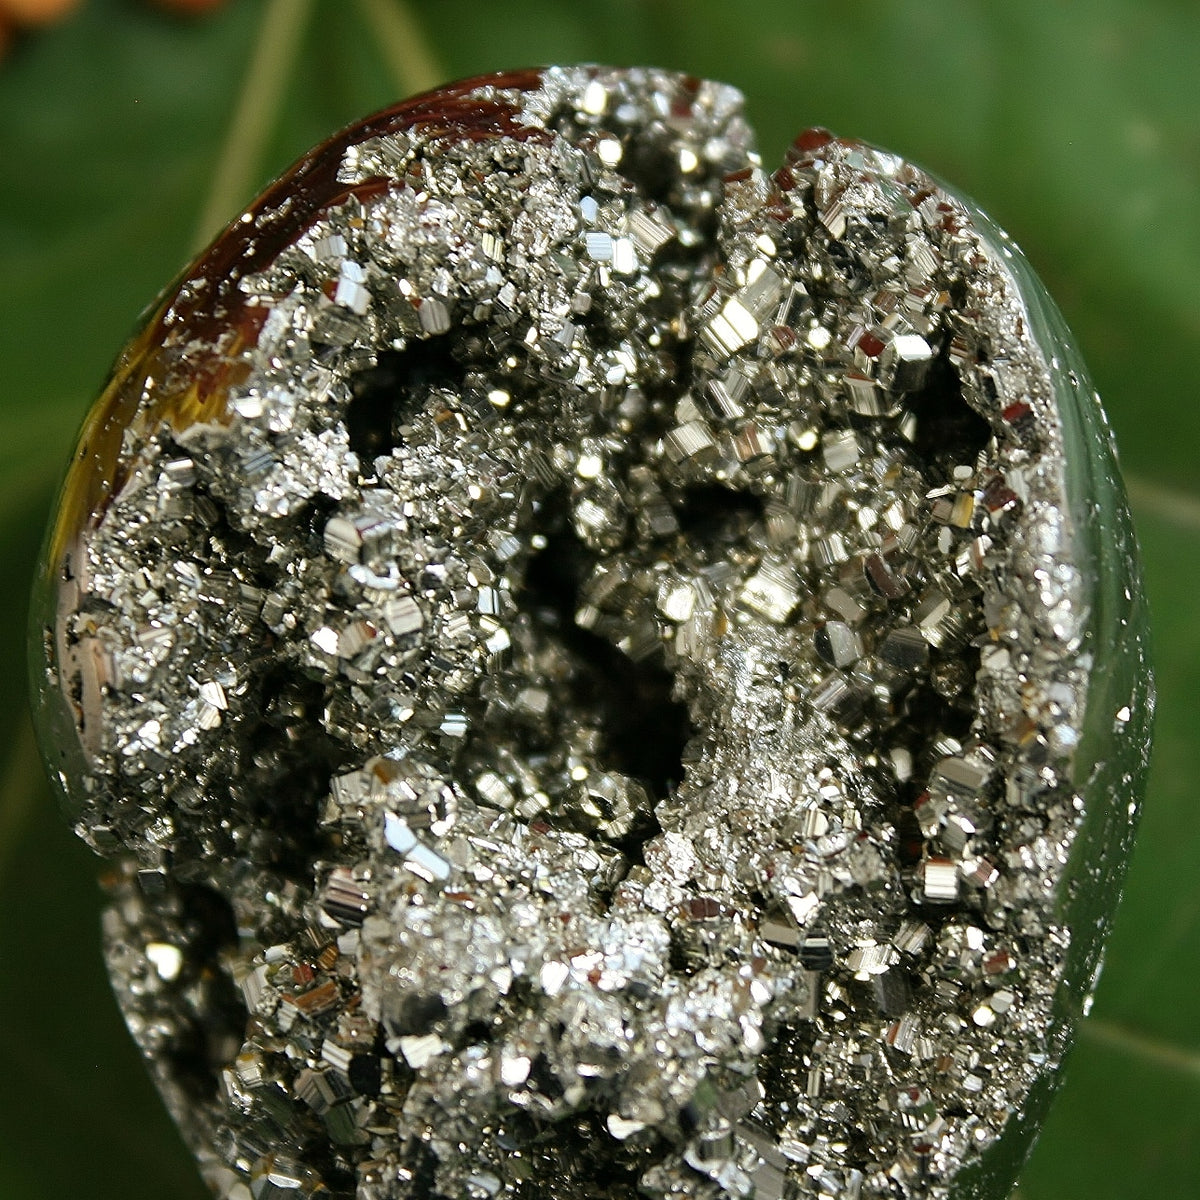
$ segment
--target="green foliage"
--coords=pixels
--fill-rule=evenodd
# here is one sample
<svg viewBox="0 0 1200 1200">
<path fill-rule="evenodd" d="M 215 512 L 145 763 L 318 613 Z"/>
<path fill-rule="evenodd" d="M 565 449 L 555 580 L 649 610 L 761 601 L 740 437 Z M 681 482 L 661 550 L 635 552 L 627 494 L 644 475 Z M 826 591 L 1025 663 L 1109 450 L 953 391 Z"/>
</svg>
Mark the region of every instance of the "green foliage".
<svg viewBox="0 0 1200 1200">
<path fill-rule="evenodd" d="M 339 126 L 398 97 L 421 68 L 449 78 L 507 66 L 556 61 L 654 62 L 728 80 L 744 89 L 769 162 L 801 126 L 821 123 L 911 156 L 980 201 L 1023 245 L 1073 325 L 1117 431 L 1141 529 L 1160 660 L 1160 736 L 1144 827 L 1096 1006 L 1021 1191 L 1025 1200 L 1171 1200 L 1200 1194 L 1200 1026 L 1196 996 L 1200 991 L 1200 809 L 1194 802 L 1200 755 L 1188 708 L 1200 690 L 1196 583 L 1200 580 L 1200 416 L 1191 375 L 1200 356 L 1200 225 L 1194 218 L 1200 187 L 1200 8 L 1173 0 L 971 0 L 719 3 L 714 0 L 414 0 L 409 10 L 430 48 L 385 38 L 371 20 L 389 1 L 316 0 L 295 62 L 282 62 L 283 104 L 253 110 L 250 174 L 216 189 L 228 217 L 292 158 Z M 0 724 L 0 1195 L 9 1200 L 200 1198 L 205 1194 L 117 1018 L 99 958 L 94 864 L 54 811 L 32 748 L 21 687 L 25 593 L 52 488 L 89 400 L 140 311 L 192 252 L 265 16 L 278 19 L 280 4 L 235 1 L 213 21 L 177 22 L 134 0 L 91 0 L 75 19 L 20 42 L 0 68 L 0 674 Z"/>
</svg>

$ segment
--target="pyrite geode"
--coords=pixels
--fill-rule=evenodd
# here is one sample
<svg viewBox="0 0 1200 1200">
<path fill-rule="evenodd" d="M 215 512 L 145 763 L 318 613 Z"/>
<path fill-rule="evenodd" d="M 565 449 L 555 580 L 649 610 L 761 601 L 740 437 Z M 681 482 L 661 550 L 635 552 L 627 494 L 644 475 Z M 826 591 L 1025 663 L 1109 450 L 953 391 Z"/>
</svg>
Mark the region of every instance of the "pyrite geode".
<svg viewBox="0 0 1200 1200">
<path fill-rule="evenodd" d="M 1150 704 L 1136 554 L 1103 420 L 1065 331 L 1015 248 L 974 209 L 900 158 L 814 130 L 801 135 L 773 175 L 762 171 L 733 88 L 661 71 L 555 67 L 458 83 L 365 120 L 304 158 L 194 263 L 124 353 L 85 428 L 48 544 L 38 625 L 44 751 L 84 839 L 114 863 L 104 943 L 119 1001 L 165 1097 L 218 1196 L 575 1200 L 580 1197 L 974 1197 L 1003 1195 L 1027 1151 L 1094 972 L 1125 860 L 1145 764 Z"/>
</svg>

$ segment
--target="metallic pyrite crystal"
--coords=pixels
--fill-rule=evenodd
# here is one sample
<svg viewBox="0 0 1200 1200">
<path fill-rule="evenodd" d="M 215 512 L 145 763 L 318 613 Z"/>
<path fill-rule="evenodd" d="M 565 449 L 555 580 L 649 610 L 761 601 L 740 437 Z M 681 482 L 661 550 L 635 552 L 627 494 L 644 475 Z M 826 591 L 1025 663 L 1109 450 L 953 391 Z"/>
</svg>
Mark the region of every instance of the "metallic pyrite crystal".
<svg viewBox="0 0 1200 1200">
<path fill-rule="evenodd" d="M 492 1200 L 998 1197 L 1006 1193 L 1041 1121 L 1074 1020 L 1086 1005 L 1126 858 L 1145 765 L 1151 697 L 1135 549 L 1101 411 L 1057 315 L 1011 243 L 974 208 L 895 155 L 810 130 L 766 173 L 732 87 L 660 71 L 584 68 L 520 72 L 459 83 L 367 119 L 302 159 L 196 261 L 124 352 L 84 430 L 48 543 L 37 630 L 44 752 L 83 838 L 112 864 L 103 939 L 127 1023 L 218 1197 Z"/>
</svg>

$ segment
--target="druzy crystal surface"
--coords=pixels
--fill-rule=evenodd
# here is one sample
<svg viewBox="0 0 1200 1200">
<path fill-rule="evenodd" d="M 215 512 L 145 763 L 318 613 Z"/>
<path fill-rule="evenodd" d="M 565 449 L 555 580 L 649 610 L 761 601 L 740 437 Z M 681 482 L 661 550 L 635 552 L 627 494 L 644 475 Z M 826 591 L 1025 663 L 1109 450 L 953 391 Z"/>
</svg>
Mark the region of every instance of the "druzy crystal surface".
<svg viewBox="0 0 1200 1200">
<path fill-rule="evenodd" d="M 232 1200 L 669 1198 L 960 1197 L 1002 1194 L 1020 1164 L 1093 977 L 1141 786 L 1149 705 L 1133 544 L 1098 407 L 1057 318 L 1010 244 L 977 211 L 900 158 L 814 130 L 801 136 L 774 173 L 763 171 L 733 88 L 665 72 L 558 68 L 469 80 L 369 118 L 303 159 L 190 267 L 125 352 L 85 428 L 47 549 L 39 639 L 45 753 L 84 838 L 113 864 L 104 933 L 108 965 L 129 1026 L 216 1195 Z"/>
</svg>

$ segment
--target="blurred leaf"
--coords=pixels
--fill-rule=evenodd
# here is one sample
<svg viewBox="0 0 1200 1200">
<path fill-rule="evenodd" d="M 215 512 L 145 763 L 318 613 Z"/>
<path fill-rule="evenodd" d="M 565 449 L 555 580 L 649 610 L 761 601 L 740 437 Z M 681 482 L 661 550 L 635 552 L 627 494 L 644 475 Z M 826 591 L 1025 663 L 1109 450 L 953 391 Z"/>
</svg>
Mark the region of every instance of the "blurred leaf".
<svg viewBox="0 0 1200 1200">
<path fill-rule="evenodd" d="M 1153 1199 L 1190 1200 L 1200 1179 L 1200 1142 L 1196 1137 L 1196 1121 L 1200 1106 L 1200 1062 L 1169 1061 L 1135 1040 L 1085 1035 L 1072 1061 L 1064 1088 L 1049 1117 L 1042 1143 L 1020 1188 L 1020 1200 L 1059 1200 L 1076 1197 L 1116 1200 Z"/>
<path fill-rule="evenodd" d="M 1177 0 L 1095 0 L 1086 7 L 1055 0 L 818 3 L 772 0 L 741 6 L 714 0 L 416 0 L 408 7 L 447 77 L 529 63 L 582 60 L 664 64 L 741 85 L 770 163 L 800 127 L 819 122 L 912 156 L 973 196 L 1021 241 L 1074 325 L 1118 432 L 1127 468 L 1155 482 L 1137 490 L 1161 664 L 1159 745 L 1146 816 L 1090 1034 L 1085 1033 L 1022 1190 L 1024 1200 L 1100 1200 L 1200 1195 L 1195 1119 L 1200 1110 L 1200 886 L 1195 883 L 1200 820 L 1193 796 L 1200 765 L 1191 707 L 1200 688 L 1196 582 L 1200 579 L 1199 406 L 1191 401 L 1200 346 L 1200 226 L 1194 218 L 1200 187 L 1200 8 Z M 98 953 L 95 864 L 71 837 L 46 795 L 21 715 L 24 597 L 48 495 L 88 401 L 139 313 L 189 256 L 269 4 L 234 1 L 213 20 L 177 22 L 139 0 L 91 0 L 75 19 L 22 41 L 0 68 L 0 541 L 0 669 L 10 684 L 0 694 L 0 960 L 8 969 L 0 997 L 0 1195 L 7 1200 L 194 1198 L 204 1194 L 116 1016 Z M 274 173 L 334 129 L 399 97 L 409 45 L 381 46 L 366 4 L 317 0 L 278 112 L 260 111 L 266 142 L 226 217 Z"/>
</svg>

